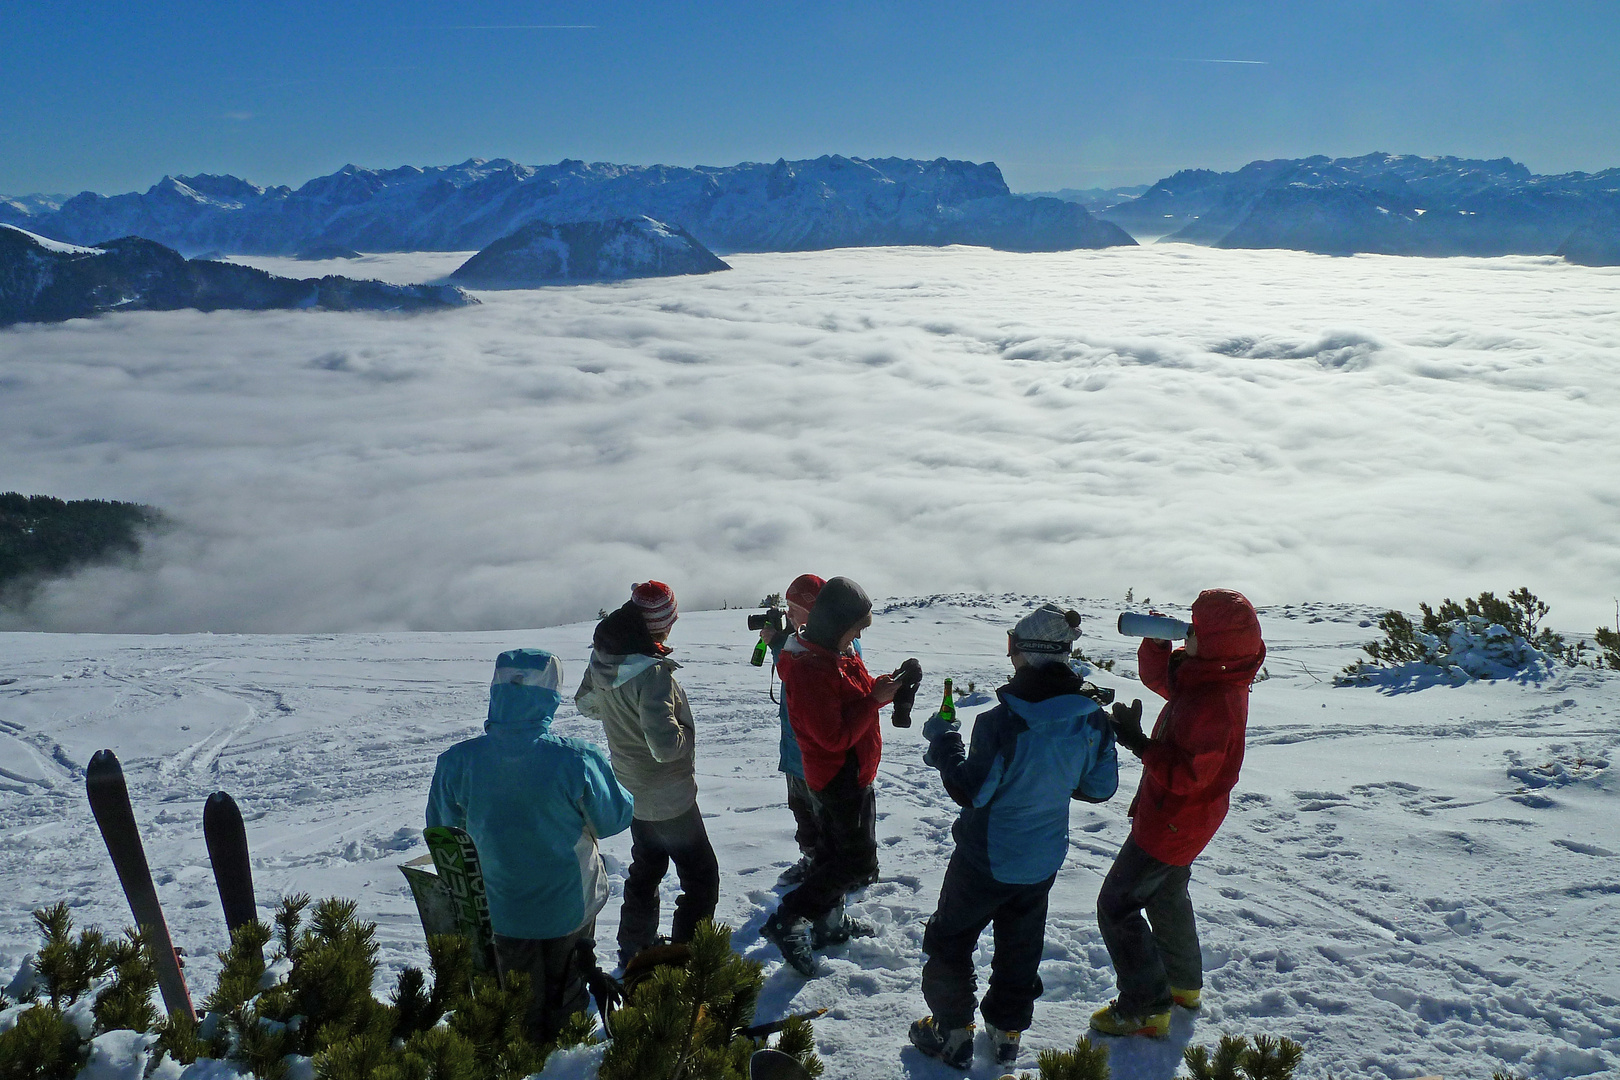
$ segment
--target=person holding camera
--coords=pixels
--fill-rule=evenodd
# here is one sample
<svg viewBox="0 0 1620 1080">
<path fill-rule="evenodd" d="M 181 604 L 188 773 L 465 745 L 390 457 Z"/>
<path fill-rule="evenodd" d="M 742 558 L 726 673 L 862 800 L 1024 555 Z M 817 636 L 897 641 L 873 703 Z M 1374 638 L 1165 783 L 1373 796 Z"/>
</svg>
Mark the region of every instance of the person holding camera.
<svg viewBox="0 0 1620 1080">
<path fill-rule="evenodd" d="M 674 673 L 679 667 L 664 644 L 677 618 L 676 600 L 670 586 L 654 580 L 634 585 L 630 600 L 602 620 L 595 629 L 590 663 L 574 699 L 581 713 L 602 723 L 607 736 L 613 772 L 634 797 L 631 862 L 625 883 L 618 938 L 620 966 L 657 941 L 660 884 L 672 860 L 681 886 L 669 938 L 676 944 L 690 941 L 699 922 L 712 918 L 719 896 L 718 864 L 698 807 L 694 762 L 694 726 L 688 700 Z"/>
<path fill-rule="evenodd" d="M 937 908 L 924 930 L 922 990 L 932 1015 L 912 1023 L 908 1038 L 923 1052 L 964 1070 L 972 1061 L 976 980 L 973 955 L 982 930 L 993 924 L 995 945 L 988 991 L 979 1004 L 998 1064 L 1012 1066 L 1043 987 L 1038 975 L 1050 891 L 1067 852 L 1070 800 L 1100 803 L 1112 798 L 1119 784 L 1115 740 L 1107 715 L 1068 662 L 1080 621 L 1079 614 L 1048 603 L 1030 612 L 1009 631 L 1007 653 L 1014 670 L 1010 681 L 996 692 L 1000 703 L 975 719 L 970 747 L 965 749 L 957 720 L 935 714 L 922 728 L 929 745 L 923 762 L 938 769 L 947 792 L 962 809 L 952 830 L 956 845 L 944 877 Z"/>
<path fill-rule="evenodd" d="M 785 870 L 778 880 L 783 884 L 795 885 L 803 880 L 816 857 L 822 834 L 813 796 L 805 780 L 803 756 L 789 720 L 786 693 L 779 702 L 780 737 L 779 746 L 779 770 L 786 778 L 787 804 L 795 820 L 795 841 L 802 855 L 797 863 Z M 790 638 L 808 623 L 810 613 L 825 582 L 818 575 L 805 573 L 795 578 L 783 595 L 786 609 L 775 618 L 772 611 L 752 618 L 761 620 L 760 637 L 767 644 L 774 659 L 778 657 Z M 859 653 L 859 644 L 857 640 L 853 646 Z"/>
<path fill-rule="evenodd" d="M 570 1015 L 588 1008 L 587 989 L 600 985 L 595 951 L 595 921 L 608 896 L 608 883 L 596 839 L 618 833 L 632 825 L 632 797 L 615 778 L 603 751 L 585 740 L 558 736 L 549 729 L 560 700 L 561 666 L 553 655 L 538 648 L 502 651 L 496 662 L 484 735 L 455 744 L 438 757 L 426 808 L 426 825 L 463 828 L 476 843 L 485 880 L 498 972 L 523 971 L 531 976 L 532 995 L 525 1016 L 525 1032 L 537 1046 L 555 1038 Z"/>
<path fill-rule="evenodd" d="M 1119 997 L 1091 1017 L 1090 1027 L 1107 1035 L 1167 1036 L 1174 1004 L 1196 1010 L 1201 1002 L 1202 956 L 1189 892 L 1191 865 L 1223 823 L 1243 759 L 1250 687 L 1267 654 L 1253 605 L 1236 590 L 1215 589 L 1202 592 L 1194 603 L 1184 647 L 1173 651 L 1168 641 L 1144 637 L 1138 652 L 1140 681 L 1167 701 L 1150 736 L 1142 732 L 1140 702 L 1114 712 L 1116 740 L 1140 758 L 1144 770 L 1130 810 L 1132 829 L 1107 876 L 1098 897 L 1098 925 L 1116 971 Z"/>
<path fill-rule="evenodd" d="M 806 783 L 814 799 L 822 841 L 803 881 L 786 896 L 761 929 L 762 936 L 776 944 L 790 965 L 807 977 L 815 972 L 814 950 L 872 932 L 844 914 L 845 893 L 877 877 L 874 782 L 882 748 L 879 708 L 893 700 L 896 688 L 891 676 L 871 677 L 854 643 L 871 621 L 871 603 L 865 591 L 849 577 L 833 577 L 820 589 L 803 630 L 789 638 L 777 657 L 789 722 L 801 753 Z"/>
</svg>

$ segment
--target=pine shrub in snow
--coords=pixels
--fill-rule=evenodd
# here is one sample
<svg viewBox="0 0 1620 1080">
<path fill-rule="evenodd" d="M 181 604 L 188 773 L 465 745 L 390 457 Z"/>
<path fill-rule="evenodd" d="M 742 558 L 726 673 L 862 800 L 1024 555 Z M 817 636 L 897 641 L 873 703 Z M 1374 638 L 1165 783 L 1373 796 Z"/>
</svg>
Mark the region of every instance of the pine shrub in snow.
<svg viewBox="0 0 1620 1080">
<path fill-rule="evenodd" d="M 428 942 L 432 980 L 415 967 L 402 970 L 387 1003 L 371 994 L 376 964 L 375 925 L 357 918 L 353 900 L 285 897 L 270 927 L 257 921 L 238 928 L 224 953 L 218 983 L 203 1001 L 201 1019 L 177 1014 L 161 1020 L 151 1004 L 157 977 L 144 943 L 133 931 L 111 942 L 95 929 L 75 935 L 64 903 L 35 913 L 43 940 L 24 985 L 26 1001 L 15 1007 L 0 997 L 0 1080 L 74 1080 L 92 1058 L 92 1039 L 118 1031 L 138 1037 L 149 1076 L 167 1056 L 170 1069 L 210 1061 L 226 1062 L 234 1075 L 274 1080 L 313 1076 L 318 1080 L 522 1080 L 540 1071 L 553 1051 L 594 1043 L 595 1019 L 577 1013 L 554 1043 L 535 1047 L 522 1031 L 531 993 L 527 976 L 509 972 L 503 984 L 490 975 L 474 975 L 470 947 L 459 935 L 434 936 Z M 746 1034 L 763 981 L 759 965 L 731 951 L 729 928 L 706 923 L 698 931 L 685 967 L 663 967 L 639 985 L 613 1019 L 613 1039 L 602 1056 L 600 1076 L 608 1080 L 746 1080 L 750 1055 L 765 1043 Z M 818 1077 L 822 1071 L 808 1020 L 790 1019 L 775 1044 Z"/>
<path fill-rule="evenodd" d="M 1526 588 L 1519 588 L 1502 599 L 1487 591 L 1460 604 L 1448 598 L 1436 608 L 1421 603 L 1422 618 L 1415 622 L 1399 610 L 1386 612 L 1377 622 L 1385 637 L 1362 646 L 1369 658 L 1345 667 L 1336 681 L 1343 685 L 1444 680 L 1457 684 L 1476 679 L 1537 679 L 1550 675 L 1559 664 L 1574 665 L 1585 660 L 1585 642 L 1570 646 L 1562 636 L 1540 625 L 1550 608 Z"/>
<path fill-rule="evenodd" d="M 1290 1080 L 1303 1056 L 1303 1047 L 1292 1040 L 1261 1035 L 1255 1037 L 1252 1043 L 1244 1036 L 1222 1036 L 1213 1055 L 1204 1047 L 1188 1047 L 1182 1056 L 1193 1080 Z"/>
<path fill-rule="evenodd" d="M 730 947 L 731 929 L 707 921 L 699 926 L 690 947 L 690 958 L 684 967 L 664 966 L 635 987 L 627 1003 L 612 1014 L 611 1039 L 600 1064 L 599 1080 L 747 1080 L 749 1056 L 764 1044 L 743 1034 L 751 1021 L 763 982 L 760 964 L 740 958 Z M 821 1074 L 824 1066 L 815 1053 L 810 1023 L 800 1018 L 789 1022 L 775 1048 L 799 1060 L 813 1077 Z"/>
<path fill-rule="evenodd" d="M 43 941 L 33 961 L 33 977 L 9 1027 L 0 1032 L 0 1080 L 73 1080 L 90 1056 L 90 1039 L 103 1032 L 126 1029 L 142 1033 L 152 1030 L 158 1017 L 150 999 L 157 980 L 143 941 L 133 930 L 110 942 L 96 929 L 72 936 L 72 920 L 65 903 L 33 913 Z M 10 1004 L 0 999 L 0 1011 Z"/>
</svg>

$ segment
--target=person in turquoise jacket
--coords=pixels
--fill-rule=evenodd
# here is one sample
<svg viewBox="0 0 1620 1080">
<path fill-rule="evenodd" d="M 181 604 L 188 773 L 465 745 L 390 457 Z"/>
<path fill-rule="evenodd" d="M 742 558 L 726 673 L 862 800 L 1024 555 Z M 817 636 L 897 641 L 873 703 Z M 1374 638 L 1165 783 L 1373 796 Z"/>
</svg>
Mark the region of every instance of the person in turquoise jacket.
<svg viewBox="0 0 1620 1080">
<path fill-rule="evenodd" d="M 588 983 L 596 977 L 595 918 L 608 898 L 608 883 L 596 839 L 625 831 L 631 824 L 634 800 L 616 779 L 604 751 L 587 741 L 552 734 L 549 729 L 560 700 L 561 666 L 553 655 L 537 648 L 504 651 L 497 659 L 484 735 L 458 743 L 439 756 L 426 807 L 426 825 L 459 827 L 469 833 L 477 848 L 485 879 L 498 971 L 522 970 L 530 974 L 533 996 L 526 1021 L 533 1042 L 550 1041 L 571 1014 L 588 1009 Z"/>
</svg>

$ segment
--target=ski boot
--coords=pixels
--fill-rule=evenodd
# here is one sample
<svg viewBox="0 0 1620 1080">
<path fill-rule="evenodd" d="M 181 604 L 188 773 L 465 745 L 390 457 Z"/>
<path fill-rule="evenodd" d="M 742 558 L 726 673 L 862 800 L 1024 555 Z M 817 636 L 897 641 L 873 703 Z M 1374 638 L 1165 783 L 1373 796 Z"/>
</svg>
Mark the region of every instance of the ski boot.
<svg viewBox="0 0 1620 1080">
<path fill-rule="evenodd" d="M 1107 1006 L 1095 1012 L 1090 1019 L 1090 1027 L 1103 1034 L 1118 1036 L 1145 1036 L 1163 1039 L 1169 1035 L 1171 1016 L 1170 1010 L 1134 1015 L 1119 1012 L 1117 999 Z"/>
<path fill-rule="evenodd" d="M 812 947 L 818 950 L 834 945 L 846 943 L 853 937 L 871 937 L 876 935 L 876 929 L 872 924 L 849 917 L 846 913 L 844 901 L 840 900 L 834 907 L 812 924 Z"/>
<path fill-rule="evenodd" d="M 785 920 L 779 908 L 765 921 L 760 930 L 761 936 L 778 947 L 785 961 L 803 976 L 810 977 L 815 974 L 816 963 L 813 951 L 811 922 L 803 917 Z"/>
<path fill-rule="evenodd" d="M 972 1061 L 975 1026 L 971 1023 L 964 1027 L 941 1031 L 931 1015 L 913 1022 L 909 1031 L 909 1039 L 914 1046 L 926 1055 L 940 1060 L 952 1068 L 964 1070 L 969 1068 Z"/>
<path fill-rule="evenodd" d="M 1020 1051 L 1021 1031 L 1004 1031 L 987 1022 L 986 1031 L 992 1045 L 994 1059 L 999 1066 L 1008 1067 L 1015 1065 Z"/>
<path fill-rule="evenodd" d="M 1201 988 L 1186 989 L 1171 987 L 1171 995 L 1175 1004 L 1189 1010 L 1198 1010 L 1201 1005 Z"/>
</svg>

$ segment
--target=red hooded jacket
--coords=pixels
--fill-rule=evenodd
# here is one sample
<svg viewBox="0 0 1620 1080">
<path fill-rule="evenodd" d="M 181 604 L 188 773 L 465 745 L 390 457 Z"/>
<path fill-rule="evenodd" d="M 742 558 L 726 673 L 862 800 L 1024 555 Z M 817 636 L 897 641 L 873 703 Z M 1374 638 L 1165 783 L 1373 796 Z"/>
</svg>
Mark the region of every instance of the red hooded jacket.
<svg viewBox="0 0 1620 1080">
<path fill-rule="evenodd" d="M 802 753 L 805 779 L 811 790 L 824 791 L 854 753 L 858 783 L 862 787 L 872 784 L 881 756 L 882 742 L 878 703 L 871 697 L 875 682 L 858 655 L 838 655 L 795 634 L 782 649 L 777 661 L 789 721 Z"/>
<path fill-rule="evenodd" d="M 1142 753 L 1143 775 L 1131 808 L 1133 840 L 1150 856 L 1171 865 L 1190 865 L 1215 834 L 1229 809 L 1229 794 L 1237 782 L 1243 760 L 1250 685 L 1266 656 L 1255 609 L 1241 593 L 1219 589 L 1202 592 L 1192 607 L 1192 622 L 1197 640 L 1197 655 L 1191 657 L 1161 641 L 1145 638 L 1138 650 L 1140 677 L 1146 687 L 1168 700 Z"/>
</svg>

